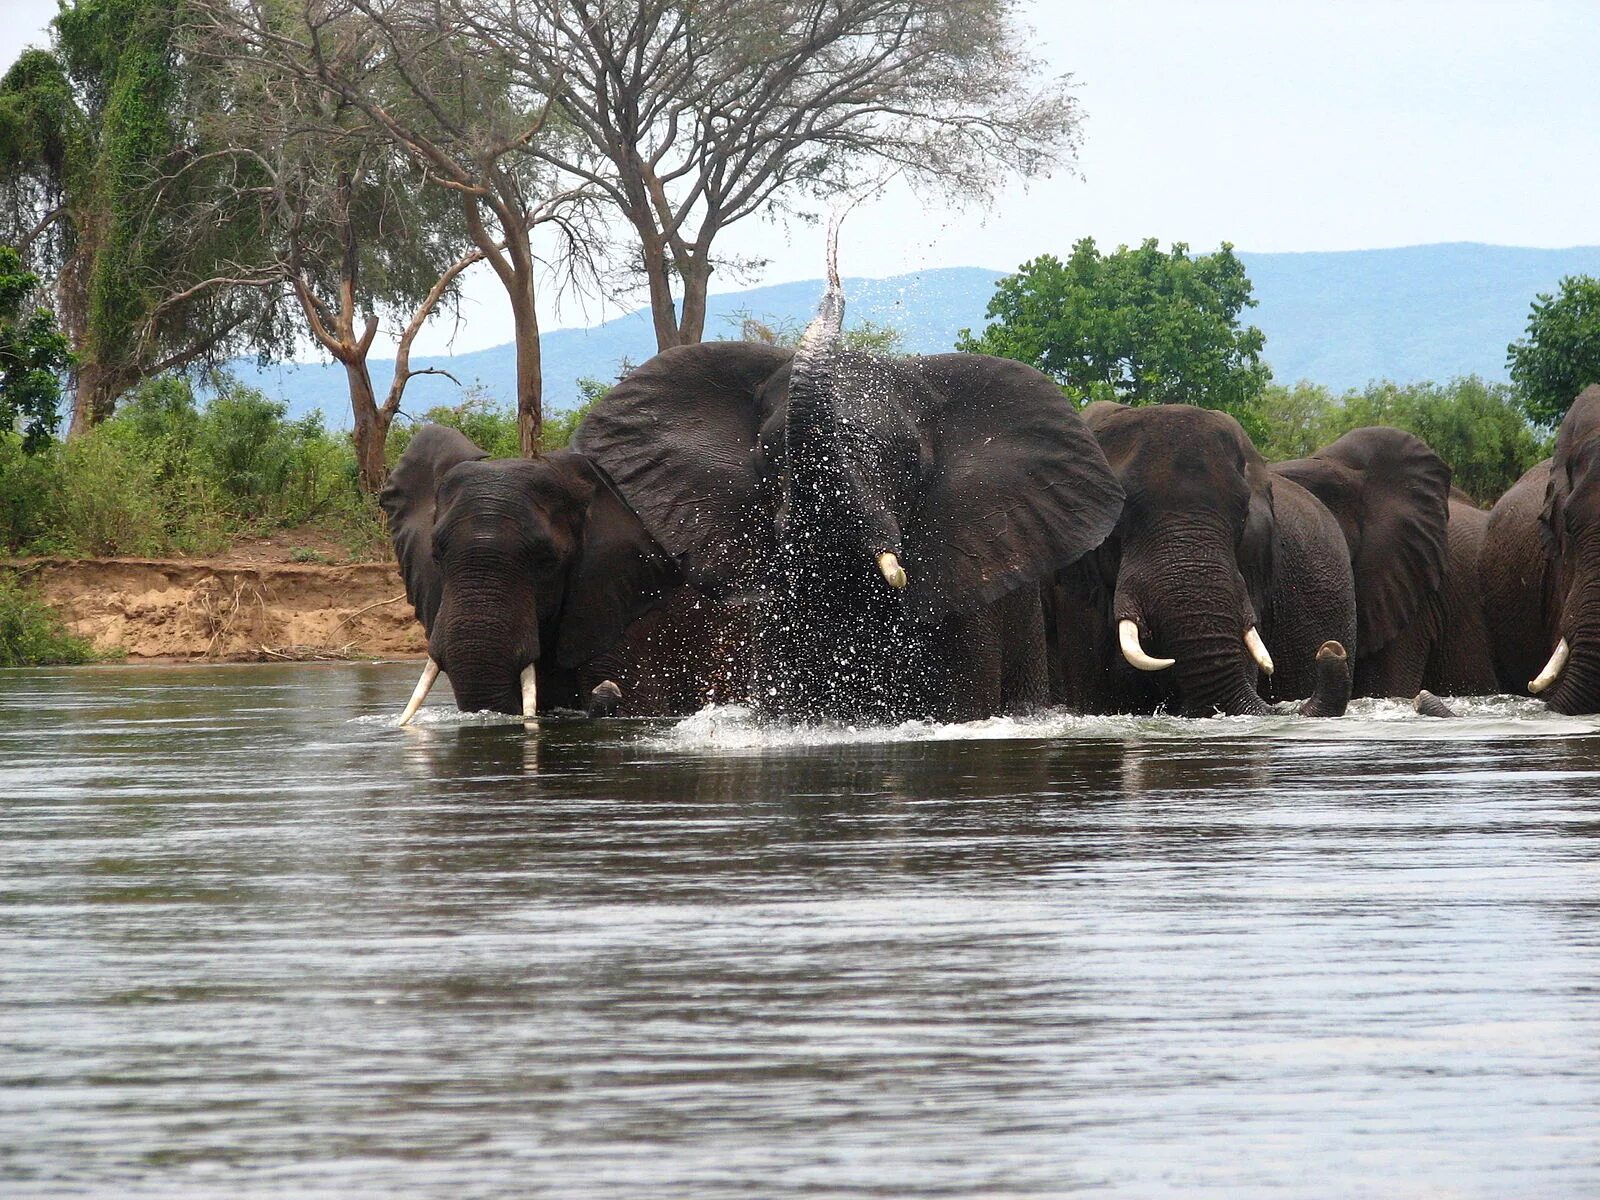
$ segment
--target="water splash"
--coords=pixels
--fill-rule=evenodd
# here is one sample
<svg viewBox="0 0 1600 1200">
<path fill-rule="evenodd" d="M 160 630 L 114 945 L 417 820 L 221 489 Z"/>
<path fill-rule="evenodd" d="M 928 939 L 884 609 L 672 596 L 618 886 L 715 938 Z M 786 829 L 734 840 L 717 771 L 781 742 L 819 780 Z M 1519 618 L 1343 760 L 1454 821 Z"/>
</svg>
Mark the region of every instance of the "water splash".
<svg viewBox="0 0 1600 1200">
<path fill-rule="evenodd" d="M 1342 719 L 1302 718 L 1289 706 L 1266 716 L 1236 716 L 1199 719 L 1162 715 L 1083 716 L 1062 710 L 1048 710 L 1022 717 L 995 717 L 964 723 L 943 723 L 915 720 L 875 725 L 828 722 L 794 722 L 768 717 L 746 706 L 711 706 L 642 741 L 647 748 L 671 752 L 753 751 L 925 741 L 1036 740 L 1064 739 L 1230 741 L 1261 739 L 1319 741 L 1490 741 L 1505 737 L 1581 737 L 1600 731 L 1600 719 L 1564 717 L 1550 712 L 1541 702 L 1527 698 L 1496 696 L 1447 700 L 1459 716 L 1452 720 L 1421 717 L 1406 700 L 1357 700 Z"/>
</svg>

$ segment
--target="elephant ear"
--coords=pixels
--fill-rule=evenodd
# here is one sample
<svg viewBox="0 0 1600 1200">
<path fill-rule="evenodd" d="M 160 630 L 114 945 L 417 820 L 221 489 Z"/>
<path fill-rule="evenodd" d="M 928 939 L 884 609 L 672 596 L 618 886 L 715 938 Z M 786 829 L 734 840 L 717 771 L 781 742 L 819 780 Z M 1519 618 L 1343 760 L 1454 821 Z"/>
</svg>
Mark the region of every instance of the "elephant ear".
<svg viewBox="0 0 1600 1200">
<path fill-rule="evenodd" d="M 763 500 L 759 431 L 773 404 L 766 385 L 793 355 L 788 349 L 731 341 L 678 347 L 662 352 L 626 376 L 586 416 L 574 438 L 573 448 L 590 457 L 608 475 L 651 533 L 677 561 L 689 580 L 698 588 L 718 597 L 754 584 L 773 550 L 772 516 Z"/>
<path fill-rule="evenodd" d="M 1365 656 L 1387 645 L 1419 612 L 1425 599 L 1440 587 L 1447 555 L 1448 500 L 1452 478 L 1448 466 L 1420 438 L 1395 428 L 1373 427 L 1354 430 L 1308 458 L 1273 465 L 1272 470 L 1306 488 L 1335 514 L 1349 548 L 1356 593 L 1358 655 Z"/>
<path fill-rule="evenodd" d="M 1596 472 L 1594 430 L 1600 426 L 1600 383 L 1586 388 L 1575 400 L 1559 427 L 1550 461 L 1549 478 L 1539 524 L 1546 547 L 1558 554 L 1564 545 L 1565 534 L 1564 519 L 1566 506 L 1578 479 L 1591 480 Z"/>
<path fill-rule="evenodd" d="M 573 473 L 576 493 L 587 496 L 578 555 L 566 588 L 556 649 L 558 664 L 573 669 L 618 644 L 633 621 L 663 601 L 671 589 L 681 583 L 683 577 L 664 548 L 652 537 L 637 514 L 623 500 L 612 483 L 597 466 L 579 454 L 557 453 L 545 456 L 545 463 Z"/>
<path fill-rule="evenodd" d="M 489 456 L 460 431 L 431 423 L 418 429 L 379 494 L 379 503 L 387 517 L 391 539 L 406 588 L 406 595 L 424 629 L 430 631 L 441 600 L 442 580 L 434 559 L 432 542 L 438 488 L 445 475 L 460 463 L 485 459 Z"/>
<path fill-rule="evenodd" d="M 924 435 L 932 453 L 922 498 L 902 531 L 908 575 L 907 603 L 914 618 L 929 622 L 974 611 L 1024 585 L 1047 579 L 1101 544 L 1119 520 L 1124 495 L 1091 431 L 1058 386 L 1034 369 L 1012 360 L 954 353 L 917 359 L 912 365 L 933 397 L 925 415 Z"/>
</svg>

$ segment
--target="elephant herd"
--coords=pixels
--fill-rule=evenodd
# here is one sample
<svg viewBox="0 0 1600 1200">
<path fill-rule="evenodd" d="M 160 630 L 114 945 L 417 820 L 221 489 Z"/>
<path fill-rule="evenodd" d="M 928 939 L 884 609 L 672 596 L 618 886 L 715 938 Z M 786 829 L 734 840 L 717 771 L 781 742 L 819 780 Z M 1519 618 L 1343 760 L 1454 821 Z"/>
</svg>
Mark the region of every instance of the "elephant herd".
<svg viewBox="0 0 1600 1200">
<path fill-rule="evenodd" d="M 1340 716 L 1352 695 L 1415 697 L 1420 712 L 1450 715 L 1434 695 L 1534 691 L 1564 714 L 1600 710 L 1600 386 L 1577 399 L 1554 449 L 1487 514 L 1451 488 L 1449 468 L 1418 438 L 1393 428 L 1358 429 L 1303 460 L 1268 464 L 1233 417 L 1197 406 L 1092 404 L 1081 415 L 1045 375 L 1014 361 L 964 354 L 885 359 L 842 348 L 843 297 L 835 279 L 796 350 L 740 342 L 670 348 L 627 375 L 585 418 L 569 449 L 530 460 L 492 460 L 457 430 L 426 425 L 411 439 L 382 496 L 408 597 L 428 635 L 429 662 L 401 722 L 409 721 L 442 670 L 461 709 L 523 714 L 573 708 L 595 715 L 674 715 L 734 699 L 786 718 L 963 720 L 1060 704 L 1083 713 L 1261 714 L 1288 700 L 1309 716 Z"/>
</svg>

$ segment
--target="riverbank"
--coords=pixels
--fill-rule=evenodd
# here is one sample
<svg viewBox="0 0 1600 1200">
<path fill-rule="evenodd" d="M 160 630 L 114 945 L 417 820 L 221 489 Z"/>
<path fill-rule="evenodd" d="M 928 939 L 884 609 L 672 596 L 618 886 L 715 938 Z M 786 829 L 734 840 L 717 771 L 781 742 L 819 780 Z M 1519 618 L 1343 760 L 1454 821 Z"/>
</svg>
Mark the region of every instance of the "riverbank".
<svg viewBox="0 0 1600 1200">
<path fill-rule="evenodd" d="M 189 661 L 232 662 L 414 656 L 425 654 L 425 641 L 393 562 L 330 563 L 275 561 L 264 544 L 254 550 L 246 544 L 219 558 L 19 558 L 0 561 L 0 569 L 12 571 L 63 619 L 67 631 L 90 642 L 98 653 L 123 654 L 130 662 Z"/>
</svg>

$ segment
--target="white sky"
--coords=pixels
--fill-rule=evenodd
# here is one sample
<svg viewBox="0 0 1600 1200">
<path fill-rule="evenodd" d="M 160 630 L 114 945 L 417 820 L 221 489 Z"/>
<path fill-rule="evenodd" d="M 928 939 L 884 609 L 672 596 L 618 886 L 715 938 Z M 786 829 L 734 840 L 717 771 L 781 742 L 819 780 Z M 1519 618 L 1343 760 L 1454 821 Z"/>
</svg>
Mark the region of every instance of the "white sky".
<svg viewBox="0 0 1600 1200">
<path fill-rule="evenodd" d="M 841 265 L 848 274 L 878 277 L 940 266 L 974 265 L 1006 270 L 1043 251 L 1061 252 L 1086 233 L 1108 246 L 1152 236 L 1208 250 L 1224 239 L 1245 251 L 1339 250 L 1458 240 L 1549 247 L 1600 243 L 1600 90 L 1595 55 L 1600 46 L 1600 0 L 1026 0 L 1039 51 L 1057 71 L 1073 73 L 1087 120 L 1078 173 L 1005 187 L 987 212 L 958 214 L 925 207 L 900 187 L 853 211 L 842 232 Z M 823 235 L 814 227 L 779 228 L 753 220 L 724 234 L 723 251 L 771 259 L 758 284 L 819 276 Z M 473 282 L 455 351 L 478 349 L 510 340 L 510 319 L 492 278 Z M 4 0 L 0 61 L 8 65 L 24 44 L 43 44 L 55 0 Z M 547 326 L 595 323 L 638 306 L 638 296 L 545 314 Z M 435 353 L 445 348 L 442 329 L 417 349 Z"/>
</svg>

